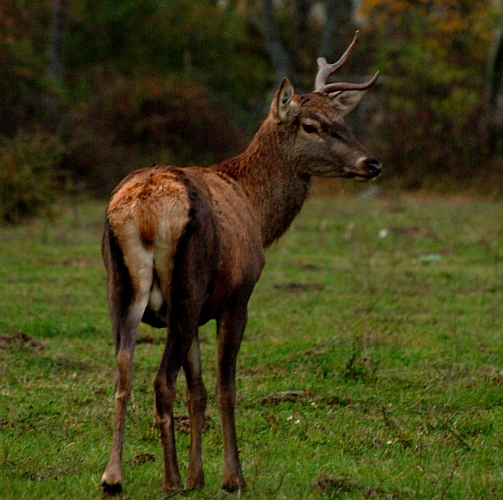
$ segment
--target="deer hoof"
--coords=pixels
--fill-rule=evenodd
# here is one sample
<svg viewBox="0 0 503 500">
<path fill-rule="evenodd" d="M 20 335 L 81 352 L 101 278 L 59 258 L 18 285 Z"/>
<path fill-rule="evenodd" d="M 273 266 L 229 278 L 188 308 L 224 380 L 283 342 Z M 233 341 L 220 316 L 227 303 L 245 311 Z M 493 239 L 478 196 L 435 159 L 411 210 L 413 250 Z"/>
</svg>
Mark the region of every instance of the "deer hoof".
<svg viewBox="0 0 503 500">
<path fill-rule="evenodd" d="M 167 493 L 175 492 L 183 490 L 183 487 L 180 479 L 179 481 L 168 482 L 166 481 L 164 482 L 162 490 Z"/>
<path fill-rule="evenodd" d="M 121 469 L 113 470 L 109 470 L 107 469 L 103 475 L 102 480 L 102 485 L 103 491 L 106 496 L 113 496 L 117 494 L 122 492 L 123 475 Z"/>
<path fill-rule="evenodd" d="M 122 484 L 121 482 L 114 484 L 110 484 L 104 481 L 102 483 L 103 493 L 105 497 L 110 496 L 114 496 L 122 492 Z"/>
<path fill-rule="evenodd" d="M 202 476 L 198 476 L 190 477 L 192 476 L 187 476 L 186 481 L 186 488 L 189 489 L 193 489 L 200 490 L 204 489 L 205 485 L 205 481 L 204 476 L 200 475 Z"/>
<path fill-rule="evenodd" d="M 243 477 L 241 476 L 237 476 L 239 477 L 234 477 L 227 480 L 224 480 L 222 485 L 222 489 L 229 492 L 245 491 L 247 490 L 247 486 L 245 481 Z"/>
</svg>

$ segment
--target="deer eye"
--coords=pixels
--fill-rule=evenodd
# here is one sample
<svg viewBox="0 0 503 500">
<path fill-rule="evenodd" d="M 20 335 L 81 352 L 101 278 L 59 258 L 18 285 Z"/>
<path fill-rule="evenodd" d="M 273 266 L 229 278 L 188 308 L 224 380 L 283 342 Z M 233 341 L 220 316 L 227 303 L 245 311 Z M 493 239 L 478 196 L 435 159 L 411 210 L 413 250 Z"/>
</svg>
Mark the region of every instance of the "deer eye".
<svg viewBox="0 0 503 500">
<path fill-rule="evenodd" d="M 314 134 L 319 132 L 318 128 L 312 124 L 304 123 L 303 122 L 302 127 L 305 133 L 310 134 Z"/>
</svg>

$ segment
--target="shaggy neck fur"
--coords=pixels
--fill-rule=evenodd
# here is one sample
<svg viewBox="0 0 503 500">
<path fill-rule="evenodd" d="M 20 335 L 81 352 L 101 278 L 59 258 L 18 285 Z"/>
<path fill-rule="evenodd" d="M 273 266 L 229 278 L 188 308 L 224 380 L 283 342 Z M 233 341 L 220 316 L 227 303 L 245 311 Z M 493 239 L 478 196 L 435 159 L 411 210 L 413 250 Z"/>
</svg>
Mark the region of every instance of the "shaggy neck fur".
<svg viewBox="0 0 503 500">
<path fill-rule="evenodd" d="M 309 192 L 311 181 L 310 175 L 296 173 L 294 162 L 288 153 L 290 146 L 287 139 L 281 137 L 281 131 L 272 118 L 268 117 L 253 139 L 247 149 L 239 156 L 225 161 L 214 167 L 217 172 L 227 175 L 235 180 L 243 189 L 260 221 L 263 244 L 266 248 L 284 233 L 300 210 Z"/>
</svg>

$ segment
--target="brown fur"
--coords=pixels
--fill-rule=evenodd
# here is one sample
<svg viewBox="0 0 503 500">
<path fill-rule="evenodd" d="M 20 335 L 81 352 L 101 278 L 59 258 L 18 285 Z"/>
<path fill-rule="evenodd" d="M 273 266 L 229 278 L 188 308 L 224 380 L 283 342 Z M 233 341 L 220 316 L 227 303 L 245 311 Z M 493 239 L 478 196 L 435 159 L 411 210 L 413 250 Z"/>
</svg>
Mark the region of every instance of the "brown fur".
<svg viewBox="0 0 503 500">
<path fill-rule="evenodd" d="M 108 297 L 117 350 L 116 401 L 113 441 L 111 456 L 103 477 L 103 486 L 107 492 L 119 491 L 123 478 L 121 459 L 126 407 L 131 390 L 133 353 L 139 325 L 142 320 L 154 326 L 168 326 L 168 335 L 164 355 L 154 380 L 155 399 L 165 463 L 164 488 L 172 491 L 182 487 L 175 448 L 173 416 L 176 377 L 182 366 L 187 380 L 187 397 L 191 426 L 190 458 L 186 481 L 187 487 L 204 487 L 201 453 L 202 430 L 207 397 L 202 379 L 198 332 L 198 326 L 213 318 L 217 319 L 217 399 L 222 427 L 224 454 L 223 487 L 231 492 L 247 488 L 239 462 L 234 416 L 236 360 L 247 319 L 247 303 L 264 265 L 264 249 L 286 231 L 308 195 L 312 175 L 353 176 L 372 177 L 379 173 L 380 166 L 347 130 L 341 115 L 356 102 L 351 96 L 349 105 L 341 99 L 314 93 L 296 97 L 289 82 L 285 81 L 273 100 L 271 112 L 245 152 L 237 157 L 206 169 L 156 166 L 134 172 L 125 178 L 114 191 L 108 210 L 103 242 L 103 253 L 108 275 Z"/>
</svg>

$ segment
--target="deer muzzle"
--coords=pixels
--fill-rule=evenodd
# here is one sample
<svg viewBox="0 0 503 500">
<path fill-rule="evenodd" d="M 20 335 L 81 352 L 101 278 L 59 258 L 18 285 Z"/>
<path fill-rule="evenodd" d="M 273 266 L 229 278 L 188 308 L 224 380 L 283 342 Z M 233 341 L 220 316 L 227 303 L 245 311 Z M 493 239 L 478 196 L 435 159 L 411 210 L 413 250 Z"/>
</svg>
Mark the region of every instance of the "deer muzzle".
<svg viewBox="0 0 503 500">
<path fill-rule="evenodd" d="M 372 179 L 376 177 L 381 173 L 382 167 L 381 163 L 376 159 L 372 157 L 365 157 L 359 159 L 356 164 L 356 168 L 351 170 L 346 170 L 346 177 L 353 178 L 359 178 L 368 180 Z"/>
</svg>

